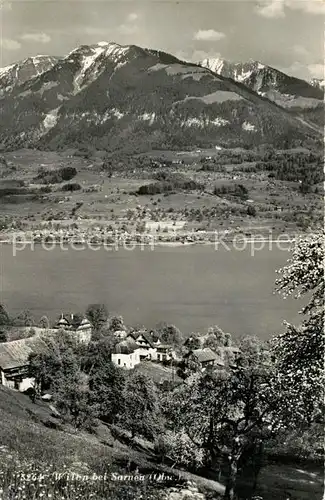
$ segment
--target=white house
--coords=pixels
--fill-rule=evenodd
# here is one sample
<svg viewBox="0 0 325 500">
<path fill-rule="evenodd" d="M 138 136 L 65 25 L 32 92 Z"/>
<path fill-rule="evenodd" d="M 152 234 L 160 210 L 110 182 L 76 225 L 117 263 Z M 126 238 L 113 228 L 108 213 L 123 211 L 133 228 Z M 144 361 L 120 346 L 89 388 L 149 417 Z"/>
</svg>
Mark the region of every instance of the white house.
<svg viewBox="0 0 325 500">
<path fill-rule="evenodd" d="M 133 339 L 128 338 L 122 341 L 115 345 L 114 349 L 111 355 L 111 359 L 114 364 L 119 367 L 126 369 L 133 369 L 136 365 L 140 363 L 140 351 L 138 348 L 138 346 Z"/>
<path fill-rule="evenodd" d="M 169 360 L 175 359 L 176 355 L 171 345 L 167 344 L 162 344 L 161 342 L 157 345 L 156 350 L 156 357 L 157 361 L 171 361 Z"/>
<path fill-rule="evenodd" d="M 139 351 L 140 361 L 145 360 L 157 360 L 157 349 L 154 344 L 152 339 L 151 339 L 149 334 L 145 331 L 135 332 L 131 333 L 126 337 L 136 343 L 137 347 Z"/>
</svg>

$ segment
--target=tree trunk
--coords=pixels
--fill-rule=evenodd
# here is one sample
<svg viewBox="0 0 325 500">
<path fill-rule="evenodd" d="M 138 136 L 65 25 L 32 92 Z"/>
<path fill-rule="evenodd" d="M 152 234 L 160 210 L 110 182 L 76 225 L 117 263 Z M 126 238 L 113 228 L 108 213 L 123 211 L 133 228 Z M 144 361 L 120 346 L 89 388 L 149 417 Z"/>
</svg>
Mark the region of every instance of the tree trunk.
<svg viewBox="0 0 325 500">
<path fill-rule="evenodd" d="M 259 446 L 254 462 L 254 472 L 253 489 L 253 493 L 255 493 L 257 486 L 258 481 L 258 477 L 263 465 L 264 446 L 263 442 L 260 442 Z"/>
<path fill-rule="evenodd" d="M 225 500 L 234 500 L 235 496 L 235 489 L 237 477 L 238 467 L 238 458 L 236 457 L 232 457 L 229 462 L 229 472 L 227 480 L 226 488 L 225 492 L 224 497 Z"/>
</svg>

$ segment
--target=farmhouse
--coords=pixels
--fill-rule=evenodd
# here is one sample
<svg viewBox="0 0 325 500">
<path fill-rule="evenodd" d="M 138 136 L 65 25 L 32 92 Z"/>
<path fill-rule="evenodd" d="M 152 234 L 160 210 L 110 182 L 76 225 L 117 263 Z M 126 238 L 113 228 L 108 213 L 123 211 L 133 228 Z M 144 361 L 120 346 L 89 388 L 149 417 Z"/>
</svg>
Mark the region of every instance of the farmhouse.
<svg viewBox="0 0 325 500">
<path fill-rule="evenodd" d="M 156 357 L 157 361 L 167 361 L 171 360 L 175 358 L 175 353 L 173 349 L 169 344 L 165 344 L 159 343 L 156 347 Z"/>
<path fill-rule="evenodd" d="M 140 331 L 138 332 L 134 332 L 129 334 L 126 338 L 135 342 L 139 351 L 140 361 L 147 359 L 148 360 L 157 360 L 157 350 L 149 334 L 145 331 Z"/>
<path fill-rule="evenodd" d="M 92 325 L 86 317 L 80 318 L 72 314 L 68 317 L 61 314 L 61 316 L 54 328 L 63 330 L 72 333 L 75 339 L 83 343 L 89 343 L 91 339 L 92 331 Z"/>
<path fill-rule="evenodd" d="M 189 362 L 193 362 L 198 364 L 202 369 L 206 369 L 208 367 L 218 367 L 220 368 L 224 366 L 224 361 L 214 352 L 209 348 L 205 348 L 201 349 L 195 349 L 190 351 L 184 358 Z"/>
<path fill-rule="evenodd" d="M 114 349 L 111 355 L 111 360 L 115 365 L 125 369 L 133 369 L 136 365 L 140 363 L 140 350 L 136 342 L 129 336 L 128 338 L 122 341 L 115 345 Z"/>
<path fill-rule="evenodd" d="M 29 376 L 29 356 L 38 349 L 45 346 L 44 342 L 38 337 L 32 337 L 3 343 L 0 343 L 0 362 L 1 384 L 9 388 L 23 392 L 34 386 L 34 379 Z"/>
</svg>

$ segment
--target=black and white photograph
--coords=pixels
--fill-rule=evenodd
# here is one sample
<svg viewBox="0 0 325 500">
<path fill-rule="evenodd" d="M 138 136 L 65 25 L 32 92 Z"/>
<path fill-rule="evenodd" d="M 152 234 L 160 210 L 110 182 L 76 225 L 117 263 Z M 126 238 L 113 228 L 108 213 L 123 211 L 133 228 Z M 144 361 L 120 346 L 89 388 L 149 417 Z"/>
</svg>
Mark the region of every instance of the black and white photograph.
<svg viewBox="0 0 325 500">
<path fill-rule="evenodd" d="M 324 500 L 325 348 L 324 139 L 324 36 L 325 4 L 323 0 L 0 0 L 0 500 Z"/>
</svg>

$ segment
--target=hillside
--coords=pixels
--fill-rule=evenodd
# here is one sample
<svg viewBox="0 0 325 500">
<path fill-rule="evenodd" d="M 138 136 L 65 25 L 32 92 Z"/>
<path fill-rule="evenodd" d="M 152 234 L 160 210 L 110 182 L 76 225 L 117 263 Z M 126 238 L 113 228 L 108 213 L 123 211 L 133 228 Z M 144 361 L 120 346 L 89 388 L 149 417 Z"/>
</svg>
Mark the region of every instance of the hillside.
<svg viewBox="0 0 325 500">
<path fill-rule="evenodd" d="M 149 443 L 139 438 L 132 448 L 123 437 L 122 430 L 118 438 L 112 435 L 107 425 L 99 425 L 94 433 L 77 432 L 61 425 L 58 419 L 54 418 L 48 404 L 39 402 L 33 403 L 23 394 L 0 386 L 0 416 L 1 420 L 0 435 L 1 442 L 0 451 L 0 486 L 3 500 L 37 498 L 61 498 L 65 500 L 102 500 L 107 497 L 116 500 L 157 500 L 187 500 L 189 496 L 194 500 L 206 500 L 212 498 L 219 498 L 224 488 L 219 482 L 198 475 L 157 463 Z M 323 481 L 321 468 L 306 464 L 300 465 L 277 465 L 272 462 L 262 470 L 259 485 L 259 491 L 265 499 L 284 498 L 284 491 L 300 500 L 317 500 L 322 492 Z M 109 479 L 113 472 L 119 474 L 140 474 L 163 473 L 174 479 L 161 483 L 157 482 L 113 481 Z M 106 474 L 107 481 L 84 480 L 88 476 Z M 33 476 L 42 477 L 44 481 L 34 481 Z M 245 481 L 242 486 L 243 490 L 247 487 Z"/>
<path fill-rule="evenodd" d="M 183 62 L 168 54 L 133 46 L 122 46 L 112 43 L 101 42 L 95 45 L 79 47 L 38 76 L 15 86 L 0 101 L 1 118 L 0 139 L 5 148 L 32 147 L 52 149 L 83 146 L 91 144 L 98 149 L 138 152 L 154 149 L 175 149 L 199 147 L 254 145 L 265 143 L 281 146 L 293 144 L 299 141 L 314 141 L 317 133 L 303 122 L 297 121 L 293 116 L 242 84 L 215 74 L 207 68 Z M 316 94 L 318 90 L 310 86 Z"/>
<path fill-rule="evenodd" d="M 323 106 L 324 94 L 324 90 L 318 80 L 310 83 L 288 75 L 276 69 L 253 60 L 243 63 L 233 63 L 220 58 L 204 59 L 201 64 L 219 75 L 232 79 L 245 85 L 260 95 L 269 99 L 290 112 L 304 117 L 310 122 L 320 126 L 324 124 L 324 110 Z"/>
<path fill-rule="evenodd" d="M 43 55 L 32 57 L 30 57 L 24 60 L 5 67 L 0 69 L 0 96 L 2 96 L 8 92 L 12 91 L 14 87 L 18 86 L 31 79 L 38 76 L 47 71 L 55 65 L 58 60 L 56 57 Z"/>
<path fill-rule="evenodd" d="M 0 414 L 1 422 L 0 437 L 1 441 L 0 452 L 0 491 L 2 500 L 14 499 L 18 500 L 37 498 L 60 498 L 64 500 L 115 498 L 113 500 L 136 500 L 140 498 L 151 500 L 158 498 L 165 500 L 173 500 L 177 491 L 179 500 L 185 500 L 185 492 L 191 489 L 193 500 L 204 500 L 204 496 L 199 491 L 195 484 L 203 491 L 220 493 L 225 489 L 220 483 L 183 471 L 158 464 L 145 441 L 139 439 L 134 447 L 129 446 L 121 430 L 119 438 L 113 437 L 107 426 L 99 424 L 95 431 L 90 434 L 86 432 L 76 432 L 71 428 L 61 424 L 58 418 L 54 417 L 49 405 L 41 402 L 32 403 L 26 395 L 0 386 Z M 159 481 L 113 481 L 110 474 L 148 474 L 163 473 L 172 479 L 159 483 Z M 91 479 L 95 475 L 102 476 L 106 480 L 96 481 Z M 33 476 L 39 476 L 42 480 L 34 481 Z"/>
</svg>

